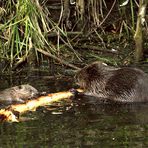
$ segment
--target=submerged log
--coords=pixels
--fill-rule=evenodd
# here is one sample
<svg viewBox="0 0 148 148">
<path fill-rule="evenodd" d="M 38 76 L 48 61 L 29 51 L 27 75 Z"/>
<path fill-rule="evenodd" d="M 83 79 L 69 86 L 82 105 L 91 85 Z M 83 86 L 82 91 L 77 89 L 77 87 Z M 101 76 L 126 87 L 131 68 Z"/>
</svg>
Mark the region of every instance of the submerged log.
<svg viewBox="0 0 148 148">
<path fill-rule="evenodd" d="M 5 109 L 1 109 L 0 112 L 0 120 L 2 121 L 15 122 L 19 122 L 19 118 L 18 115 L 22 114 L 28 111 L 34 111 L 40 106 L 50 105 L 51 104 L 55 102 L 61 101 L 65 99 L 69 99 L 71 97 L 75 95 L 69 91 L 65 91 L 67 92 L 61 92 L 49 94 L 46 96 L 42 96 L 36 99 L 27 101 L 26 103 L 22 104 L 11 105 L 7 108 Z M 78 89 L 77 91 L 79 92 L 83 92 L 83 90 Z"/>
</svg>

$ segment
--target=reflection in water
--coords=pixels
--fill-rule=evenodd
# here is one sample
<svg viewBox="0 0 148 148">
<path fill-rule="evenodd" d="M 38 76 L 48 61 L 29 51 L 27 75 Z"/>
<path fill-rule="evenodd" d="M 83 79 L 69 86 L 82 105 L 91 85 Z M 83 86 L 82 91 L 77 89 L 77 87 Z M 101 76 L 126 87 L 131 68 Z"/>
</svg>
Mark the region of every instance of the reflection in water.
<svg viewBox="0 0 148 148">
<path fill-rule="evenodd" d="M 1 139 L 1 145 L 4 146 L 7 144 L 7 146 L 13 145 L 15 147 L 29 146 L 34 147 L 43 146 L 53 146 L 60 147 L 61 145 L 64 147 L 76 147 L 95 146 L 106 147 L 110 146 L 125 147 L 144 147 L 148 146 L 148 131 L 148 119 L 147 115 L 148 113 L 147 104 L 131 105 L 119 105 L 121 106 L 103 105 L 99 104 L 99 105 L 92 104 L 79 105 L 75 102 L 73 106 L 70 110 L 66 110 L 66 107 L 63 107 L 62 114 L 58 115 L 52 114 L 52 111 L 49 111 L 44 108 L 39 108 L 36 112 L 27 114 L 25 115 L 35 120 L 30 120 L 25 122 L 15 123 L 2 123 L 0 135 Z"/>
<path fill-rule="evenodd" d="M 54 108 L 52 105 L 53 110 L 50 110 L 50 106 L 44 107 L 39 108 L 36 112 L 31 113 L 27 113 L 23 116 L 32 119 L 28 120 L 18 123 L 0 123 L 0 146 L 3 147 L 132 147 L 136 148 L 143 147 L 148 147 L 148 104 L 128 104 L 130 105 L 104 104 L 99 103 L 96 100 L 90 101 L 87 99 L 81 98 L 73 101 L 72 102 L 63 104 L 57 108 Z M 29 78 L 27 81 L 38 89 L 42 91 L 46 91 L 53 92 L 62 91 L 63 89 L 67 90 L 72 87 L 72 79 L 63 79 L 49 80 L 41 79 L 41 77 L 36 77 L 34 78 Z M 60 112 L 63 114 L 51 114 L 54 112 Z"/>
</svg>

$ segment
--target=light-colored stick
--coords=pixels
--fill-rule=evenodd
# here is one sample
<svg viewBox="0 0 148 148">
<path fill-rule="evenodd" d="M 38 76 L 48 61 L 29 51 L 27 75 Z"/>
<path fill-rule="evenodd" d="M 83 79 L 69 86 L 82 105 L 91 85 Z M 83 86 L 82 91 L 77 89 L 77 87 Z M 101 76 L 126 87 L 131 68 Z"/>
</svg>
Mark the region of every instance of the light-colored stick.
<svg viewBox="0 0 148 148">
<path fill-rule="evenodd" d="M 40 106 L 42 106 L 54 103 L 55 102 L 60 101 L 66 99 L 68 99 L 73 96 L 73 93 L 69 92 L 71 91 L 67 91 L 65 92 L 61 92 L 49 94 L 46 96 L 42 96 L 36 99 L 27 101 L 26 103 L 22 104 L 20 104 L 12 105 L 5 109 L 1 109 L 0 112 L 0 120 L 3 121 L 15 122 L 19 122 L 19 120 L 15 115 L 14 113 L 17 112 L 18 114 L 22 114 L 28 111 L 32 111 L 39 107 Z M 80 89 L 76 90 L 79 92 L 83 92 L 84 91 Z"/>
</svg>

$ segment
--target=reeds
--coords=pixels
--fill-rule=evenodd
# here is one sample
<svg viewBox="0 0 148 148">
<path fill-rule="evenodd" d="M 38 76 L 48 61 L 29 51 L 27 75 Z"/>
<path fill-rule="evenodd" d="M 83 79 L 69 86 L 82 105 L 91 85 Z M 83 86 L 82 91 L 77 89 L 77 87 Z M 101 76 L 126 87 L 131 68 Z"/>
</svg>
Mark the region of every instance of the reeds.
<svg viewBox="0 0 148 148">
<path fill-rule="evenodd" d="M 44 47 L 51 47 L 50 50 L 54 50 L 51 46 L 46 35 L 47 35 L 47 33 L 51 31 L 52 27 L 54 26 L 48 16 L 49 12 L 47 12 L 45 8 L 44 11 L 37 0 L 20 0 L 15 2 L 10 0 L 9 0 L 5 2 L 5 3 L 6 19 L 0 27 L 1 33 L 1 40 L 3 37 L 5 43 L 2 49 L 3 50 L 5 49 L 6 54 L 11 66 L 15 61 L 20 59 L 24 56 L 28 54 L 30 49 L 29 43 L 29 39 L 30 37 L 32 41 L 34 46 L 40 48 L 44 49 Z M 36 53 L 36 57 L 38 57 L 37 52 Z"/>
<path fill-rule="evenodd" d="M 0 58 L 9 61 L 11 67 L 13 67 L 17 61 L 27 58 L 33 47 L 35 49 L 34 56 L 38 62 L 39 59 L 39 53 L 36 49 L 40 49 L 45 51 L 56 56 L 63 55 L 66 50 L 70 49 L 70 51 L 78 60 L 79 58 L 77 53 L 74 49 L 72 45 L 74 44 L 76 45 L 79 39 L 79 34 L 75 35 L 73 38 L 69 37 L 66 28 L 61 25 L 63 12 L 63 3 L 61 1 L 61 7 L 59 15 L 56 23 L 52 18 L 48 5 L 50 5 L 50 1 L 28 0 L 9 0 L 1 2 L 0 10 Z M 109 24 L 110 25 L 115 26 L 115 31 L 109 30 L 112 33 L 119 33 L 119 40 L 124 34 L 129 38 L 135 31 L 135 8 L 138 4 L 131 0 L 127 1 L 127 4 L 121 7 L 120 4 L 117 0 L 111 2 L 104 0 L 77 0 L 74 7 L 75 7 L 73 14 L 75 17 L 71 32 L 75 31 L 84 33 L 84 37 L 88 38 L 90 35 L 95 34 L 99 41 L 100 39 L 104 44 L 103 37 L 105 35 L 107 35 L 105 30 Z M 54 36 L 57 38 L 56 43 L 52 43 L 50 35 L 53 33 L 57 34 Z M 70 17 L 65 21 L 69 21 Z M 71 9 L 70 4 L 68 9 Z M 29 46 L 31 42 L 32 46 Z M 63 46 L 60 46 L 62 42 Z"/>
</svg>

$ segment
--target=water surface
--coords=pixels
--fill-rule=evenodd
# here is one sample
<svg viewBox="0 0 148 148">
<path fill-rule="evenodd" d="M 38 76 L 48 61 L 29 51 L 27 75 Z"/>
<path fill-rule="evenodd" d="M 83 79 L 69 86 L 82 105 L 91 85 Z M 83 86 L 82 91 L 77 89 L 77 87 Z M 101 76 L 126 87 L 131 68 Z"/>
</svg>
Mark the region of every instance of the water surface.
<svg viewBox="0 0 148 148">
<path fill-rule="evenodd" d="M 0 147 L 41 147 L 54 147 L 58 148 L 65 147 L 63 148 L 72 147 L 126 147 L 130 147 L 137 148 L 144 147 L 144 148 L 148 147 L 148 104 L 118 105 L 112 104 L 108 105 L 98 104 L 94 101 L 89 102 L 86 98 L 86 100 L 73 101 L 69 103 L 62 103 L 58 108 L 56 105 L 43 107 L 38 108 L 36 112 L 28 112 L 22 116 L 27 120 L 17 123 L 0 123 Z M 39 74 L 40 75 L 31 75 L 26 78 L 26 76 L 15 77 L 11 77 L 11 81 L 3 77 L 0 81 L 1 81 L 1 89 L 3 89 L 10 85 L 28 83 L 32 85 L 41 91 L 54 92 L 68 90 L 73 87 L 73 81 L 71 77 L 49 79 L 43 75 Z"/>
</svg>

